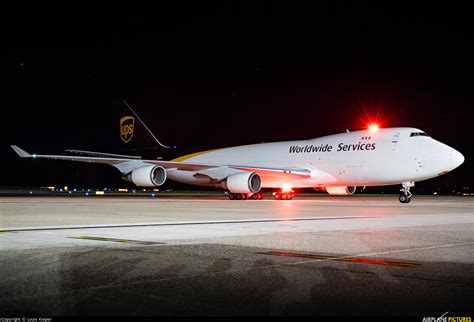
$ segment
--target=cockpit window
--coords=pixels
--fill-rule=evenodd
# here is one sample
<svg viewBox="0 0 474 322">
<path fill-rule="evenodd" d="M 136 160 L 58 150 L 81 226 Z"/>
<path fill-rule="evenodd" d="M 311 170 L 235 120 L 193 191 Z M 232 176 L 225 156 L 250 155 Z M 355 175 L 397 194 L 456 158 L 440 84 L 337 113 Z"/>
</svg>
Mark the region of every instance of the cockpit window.
<svg viewBox="0 0 474 322">
<path fill-rule="evenodd" d="M 412 132 L 410 135 L 410 137 L 419 136 L 424 136 L 428 137 L 428 135 L 426 133 L 422 132 Z"/>
</svg>

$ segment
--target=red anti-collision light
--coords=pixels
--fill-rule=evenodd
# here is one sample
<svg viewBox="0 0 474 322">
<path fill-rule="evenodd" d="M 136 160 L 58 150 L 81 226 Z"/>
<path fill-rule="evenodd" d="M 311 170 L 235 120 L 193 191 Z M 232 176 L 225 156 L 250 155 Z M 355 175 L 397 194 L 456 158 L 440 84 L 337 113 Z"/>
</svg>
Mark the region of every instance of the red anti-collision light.
<svg viewBox="0 0 474 322">
<path fill-rule="evenodd" d="M 370 133 L 374 133 L 378 131 L 379 129 L 379 125 L 374 123 L 373 123 L 369 125 L 369 131 Z"/>
</svg>

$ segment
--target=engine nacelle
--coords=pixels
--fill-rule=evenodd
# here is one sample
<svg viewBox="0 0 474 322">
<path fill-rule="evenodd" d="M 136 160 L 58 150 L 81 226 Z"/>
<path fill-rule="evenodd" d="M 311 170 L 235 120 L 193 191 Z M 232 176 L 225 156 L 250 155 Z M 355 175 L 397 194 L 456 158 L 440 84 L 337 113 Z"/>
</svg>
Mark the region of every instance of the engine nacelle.
<svg viewBox="0 0 474 322">
<path fill-rule="evenodd" d="M 255 193 L 260 191 L 262 184 L 261 177 L 257 173 L 249 172 L 244 173 L 240 173 L 229 176 L 226 180 L 224 186 L 228 190 L 233 193 Z"/>
<path fill-rule="evenodd" d="M 327 194 L 328 193 L 332 195 L 353 195 L 356 191 L 356 186 L 336 186 L 334 187 L 326 187 Z"/>
<path fill-rule="evenodd" d="M 137 186 L 146 187 L 161 186 L 166 180 L 166 172 L 164 168 L 159 166 L 148 165 L 150 166 L 143 166 L 135 169 L 129 174 L 122 179 L 133 183 Z"/>
</svg>

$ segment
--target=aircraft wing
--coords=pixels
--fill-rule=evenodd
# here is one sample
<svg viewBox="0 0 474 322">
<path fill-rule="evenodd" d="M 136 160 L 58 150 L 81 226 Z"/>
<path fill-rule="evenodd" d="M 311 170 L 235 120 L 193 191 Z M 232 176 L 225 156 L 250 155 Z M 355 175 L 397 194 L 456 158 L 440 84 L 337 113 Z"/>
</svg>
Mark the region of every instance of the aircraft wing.
<svg viewBox="0 0 474 322">
<path fill-rule="evenodd" d="M 121 171 L 124 175 L 129 173 L 135 169 L 146 164 L 150 164 L 160 166 L 169 171 L 174 170 L 195 171 L 211 177 L 218 173 L 214 179 L 221 179 L 222 175 L 236 173 L 232 169 L 241 171 L 256 172 L 265 180 L 280 180 L 284 178 L 287 180 L 310 178 L 312 172 L 307 169 L 288 167 L 256 167 L 245 165 L 211 164 L 184 162 L 177 162 L 157 160 L 148 160 L 132 158 L 99 157 L 81 156 L 49 155 L 31 154 L 27 152 L 15 145 L 12 145 L 13 150 L 22 158 L 40 158 L 80 162 L 106 164 L 112 165 Z M 218 171 L 209 171 L 212 169 L 219 169 Z"/>
</svg>

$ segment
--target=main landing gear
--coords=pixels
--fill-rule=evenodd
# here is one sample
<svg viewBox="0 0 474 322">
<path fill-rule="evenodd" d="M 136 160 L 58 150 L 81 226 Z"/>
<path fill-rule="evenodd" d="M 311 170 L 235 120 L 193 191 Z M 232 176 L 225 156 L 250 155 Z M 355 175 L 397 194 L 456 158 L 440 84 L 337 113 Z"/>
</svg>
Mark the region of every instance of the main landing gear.
<svg viewBox="0 0 474 322">
<path fill-rule="evenodd" d="M 402 189 L 400 189 L 399 201 L 402 203 L 408 203 L 411 201 L 412 195 L 409 188 L 414 186 L 414 182 L 413 181 L 411 182 L 406 182 L 402 183 Z"/>
<path fill-rule="evenodd" d="M 234 193 L 230 192 L 229 191 L 228 196 L 230 200 L 247 200 L 251 199 L 256 200 L 260 200 L 264 199 L 264 195 L 263 192 L 251 193 Z M 272 194 L 275 200 L 291 200 L 294 198 L 295 194 L 293 190 L 286 188 L 282 188 L 281 190 Z"/>
<path fill-rule="evenodd" d="M 273 193 L 273 196 L 275 200 L 291 200 L 293 199 L 295 195 L 293 191 L 288 191 L 286 192 L 277 192 Z"/>
<path fill-rule="evenodd" d="M 228 195 L 230 200 L 246 200 L 251 199 L 256 200 L 260 200 L 264 199 L 264 195 L 263 192 L 253 193 L 254 194 L 240 193 L 232 193 L 230 191 Z"/>
</svg>

